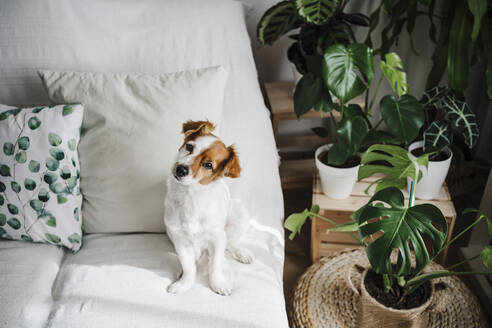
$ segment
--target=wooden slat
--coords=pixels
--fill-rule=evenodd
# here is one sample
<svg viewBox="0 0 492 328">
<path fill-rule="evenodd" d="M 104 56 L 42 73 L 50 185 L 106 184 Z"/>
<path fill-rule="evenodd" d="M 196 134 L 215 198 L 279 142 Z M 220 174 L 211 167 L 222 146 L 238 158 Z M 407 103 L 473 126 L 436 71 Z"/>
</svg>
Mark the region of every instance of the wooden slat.
<svg viewBox="0 0 492 328">
<path fill-rule="evenodd" d="M 303 160 L 296 160 L 282 161 L 279 170 L 280 170 L 280 174 L 282 186 L 283 189 L 302 188 L 310 188 L 312 183 L 313 173 L 315 172 L 315 168 L 314 159 L 305 159 Z"/>
</svg>

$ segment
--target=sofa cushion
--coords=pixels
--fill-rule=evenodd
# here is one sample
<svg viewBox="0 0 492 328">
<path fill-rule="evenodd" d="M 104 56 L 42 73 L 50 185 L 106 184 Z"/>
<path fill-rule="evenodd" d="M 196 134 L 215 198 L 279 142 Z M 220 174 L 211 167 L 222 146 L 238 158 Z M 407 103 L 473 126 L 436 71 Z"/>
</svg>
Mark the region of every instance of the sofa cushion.
<svg viewBox="0 0 492 328">
<path fill-rule="evenodd" d="M 83 227 L 85 232 L 93 233 L 104 232 L 164 232 L 163 215 L 164 211 L 165 179 L 170 173 L 177 151 L 183 140 L 181 133 L 182 123 L 188 120 L 208 119 L 220 126 L 224 91 L 228 71 L 221 67 L 213 67 L 204 69 L 157 75 L 137 74 L 109 74 L 44 71 L 40 73 L 52 101 L 59 103 L 77 102 L 84 103 L 85 111 L 79 152 L 81 163 L 81 187 L 84 197 L 83 208 L 84 218 Z"/>
<path fill-rule="evenodd" d="M 0 238 L 42 242 L 65 246 L 76 252 L 81 247 L 81 206 L 82 198 L 79 185 L 79 162 L 77 148 L 80 137 L 80 130 L 83 114 L 83 107 L 79 104 L 50 107 L 18 108 L 0 105 L 0 146 L 2 150 L 0 154 Z"/>
<path fill-rule="evenodd" d="M 84 246 L 76 255 L 67 254 L 53 289 L 54 304 L 46 327 L 176 327 L 185 328 L 208 327 L 237 327 L 287 327 L 281 277 L 281 273 L 272 268 L 281 268 L 278 258 L 267 246 L 268 233 L 252 234 L 245 244 L 255 255 L 255 261 L 251 264 L 242 264 L 228 258 L 226 262 L 228 275 L 233 277 L 234 287 L 232 295 L 226 297 L 215 294 L 209 287 L 203 264 L 199 264 L 197 281 L 190 291 L 180 294 L 171 294 L 166 291 L 167 286 L 176 279 L 180 266 L 172 245 L 166 234 L 131 234 L 119 235 L 93 234 L 85 237 Z"/>
</svg>

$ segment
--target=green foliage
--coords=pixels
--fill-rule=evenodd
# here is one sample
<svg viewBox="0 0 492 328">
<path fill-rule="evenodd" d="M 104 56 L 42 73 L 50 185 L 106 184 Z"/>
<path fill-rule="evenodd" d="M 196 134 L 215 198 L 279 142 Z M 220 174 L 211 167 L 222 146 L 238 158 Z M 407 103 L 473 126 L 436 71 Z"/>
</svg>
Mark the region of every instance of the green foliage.
<svg viewBox="0 0 492 328">
<path fill-rule="evenodd" d="M 58 169 L 59 165 L 59 161 L 50 157 L 49 157 L 47 158 L 46 159 L 46 167 L 51 171 L 56 171 Z"/>
<path fill-rule="evenodd" d="M 43 202 L 47 202 L 50 198 L 50 196 L 49 192 L 45 188 L 41 188 L 38 194 L 38 197 L 39 201 Z"/>
<path fill-rule="evenodd" d="M 68 139 L 67 145 L 68 143 L 68 148 L 73 151 L 75 151 L 77 147 L 77 144 L 76 139 L 70 139 L 69 141 Z"/>
<path fill-rule="evenodd" d="M 62 141 L 62 140 L 57 134 L 53 133 L 49 133 L 48 135 L 48 139 L 51 146 L 56 147 L 60 145 Z"/>
<path fill-rule="evenodd" d="M 282 1 L 277 4 L 266 11 L 260 20 L 257 26 L 257 38 L 260 44 L 264 45 L 268 44 L 271 45 L 281 36 L 287 32 L 299 26 L 299 20 L 296 9 L 292 1 Z"/>
<path fill-rule="evenodd" d="M 295 3 L 298 13 L 306 22 L 318 25 L 324 24 L 328 22 L 335 12 L 341 0 L 295 0 Z"/>
<path fill-rule="evenodd" d="M 9 213 L 13 215 L 17 215 L 19 212 L 18 207 L 15 205 L 10 203 L 8 204 L 7 205 L 7 206 Z"/>
<path fill-rule="evenodd" d="M 323 78 L 328 88 L 342 103 L 346 103 L 350 100 L 362 94 L 368 87 L 374 76 L 372 50 L 368 47 L 362 44 L 354 44 L 347 46 L 340 44 L 335 44 L 324 51 L 322 66 L 322 72 Z"/>
<path fill-rule="evenodd" d="M 50 155 L 55 159 L 59 161 L 63 160 L 65 157 L 64 151 L 59 148 L 51 148 L 49 151 Z"/>
<path fill-rule="evenodd" d="M 409 90 L 409 86 L 407 82 L 406 75 L 403 67 L 403 63 L 400 57 L 396 53 L 392 52 L 385 55 L 385 61 L 382 60 L 380 63 L 381 70 L 388 81 L 394 92 L 400 97 L 405 94 L 407 94 Z"/>
<path fill-rule="evenodd" d="M 486 13 L 487 9 L 487 0 L 468 0 L 468 6 L 471 13 L 472 13 L 474 17 L 472 33 L 472 42 L 475 42 L 479 34 L 481 27 L 481 23 L 483 15 Z"/>
<path fill-rule="evenodd" d="M 422 106 L 413 96 L 407 94 L 399 98 L 398 99 L 391 95 L 387 95 L 381 99 L 380 106 L 381 115 L 389 131 L 402 143 L 408 145 L 417 137 L 420 129 L 424 123 L 424 114 Z"/>
<path fill-rule="evenodd" d="M 389 145 L 382 145 L 376 144 L 369 147 L 362 156 L 361 161 L 361 166 L 358 173 L 358 181 L 371 176 L 376 173 L 381 173 L 385 176 L 370 183 L 365 192 L 368 193 L 370 188 L 377 183 L 376 192 L 377 192 L 389 187 L 401 189 L 405 187 L 407 177 L 419 181 L 422 176 L 418 166 L 428 167 L 428 162 L 429 154 L 424 154 L 414 160 L 410 157 L 410 153 L 401 147 Z M 390 165 L 381 165 L 382 161 Z M 379 163 L 374 165 L 374 162 Z"/>
<path fill-rule="evenodd" d="M 0 226 L 2 226 L 6 224 L 6 215 L 2 213 L 0 213 Z"/>
<path fill-rule="evenodd" d="M 16 230 L 18 230 L 21 226 L 21 225 L 20 221 L 16 218 L 9 218 L 11 219 L 7 220 L 7 224 L 12 228 Z"/>
<path fill-rule="evenodd" d="M 15 193 L 19 193 L 21 191 L 21 187 L 20 184 L 19 184 L 15 181 L 11 181 L 11 188 Z"/>
<path fill-rule="evenodd" d="M 0 205 L 1 207 L 4 203 L 4 198 L 1 194 L 0 196 Z"/>
<path fill-rule="evenodd" d="M 19 138 L 18 141 L 19 148 L 23 150 L 28 150 L 29 146 L 30 146 L 30 142 L 29 137 L 25 136 L 23 136 Z"/>
<path fill-rule="evenodd" d="M 23 234 L 21 235 L 21 239 L 28 242 L 32 242 L 33 240 L 30 236 Z"/>
<path fill-rule="evenodd" d="M 62 182 L 58 182 L 49 185 L 49 188 L 53 193 L 58 194 L 62 193 L 66 191 L 66 187 L 65 184 L 61 183 Z"/>
<path fill-rule="evenodd" d="M 4 164 L 0 165 L 0 175 L 6 177 L 11 176 L 10 169 L 11 168 L 7 165 Z"/>
<path fill-rule="evenodd" d="M 0 114 L 0 122 L 8 118 L 6 117 L 12 116 L 10 115 L 16 116 L 20 111 L 20 109 L 13 109 L 5 111 L 1 113 Z"/>
<path fill-rule="evenodd" d="M 36 187 L 36 182 L 33 180 L 29 178 L 26 178 L 24 181 L 24 185 L 26 189 L 31 191 L 35 189 Z"/>
<path fill-rule="evenodd" d="M 469 45 L 471 30 L 471 24 L 467 17 L 467 14 L 464 1 L 457 1 L 456 11 L 454 13 L 454 17 L 449 35 L 448 58 L 448 66 L 447 68 L 449 84 L 453 89 L 461 91 L 466 89 L 468 81 L 468 60 Z"/>
<path fill-rule="evenodd" d="M 14 154 L 14 146 L 13 144 L 9 142 L 5 142 L 3 146 L 3 151 L 5 155 L 10 156 Z"/>
<path fill-rule="evenodd" d="M 27 153 L 25 151 L 21 151 L 19 152 L 15 155 L 15 159 L 18 163 L 22 163 L 21 164 L 26 162 L 27 160 Z"/>
<path fill-rule="evenodd" d="M 43 209 L 44 208 L 44 204 L 40 200 L 32 199 L 29 203 L 31 207 L 35 212 L 39 214 Z"/>
<path fill-rule="evenodd" d="M 47 107 L 36 107 L 38 108 L 34 108 L 32 111 L 32 113 L 36 114 L 42 111 L 42 110 L 46 108 Z"/>
<path fill-rule="evenodd" d="M 46 240 L 52 243 L 57 244 L 61 242 L 61 238 L 58 235 L 49 233 L 45 233 L 45 236 Z"/>
<path fill-rule="evenodd" d="M 328 164 L 333 165 L 342 165 L 347 159 L 358 151 L 362 145 L 364 139 L 369 131 L 369 127 L 364 117 L 360 116 L 354 116 L 356 117 L 343 119 L 339 124 L 337 130 L 337 142 L 333 144 L 333 145 L 328 152 Z"/>
<path fill-rule="evenodd" d="M 73 107 L 69 105 L 67 105 L 63 107 L 62 112 L 62 116 L 66 116 L 72 113 L 73 113 Z"/>
<path fill-rule="evenodd" d="M 79 208 L 75 208 L 74 211 L 74 219 L 77 221 L 79 221 L 80 218 L 79 213 Z"/>
<path fill-rule="evenodd" d="M 295 213 L 291 214 L 285 221 L 284 226 L 287 230 L 291 231 L 291 234 L 289 235 L 289 239 L 293 239 L 297 233 L 300 233 L 303 226 L 308 218 L 312 219 L 319 211 L 319 206 L 313 205 L 310 211 L 306 208 L 303 212 Z"/>
<path fill-rule="evenodd" d="M 6 189 L 6 187 L 4 183 L 0 181 L 0 192 L 4 192 Z"/>
<path fill-rule="evenodd" d="M 323 82 L 320 78 L 308 73 L 302 77 L 296 86 L 294 93 L 294 108 L 297 116 L 299 117 L 304 114 L 310 111 L 316 105 L 320 98 L 320 96 L 324 87 Z"/>
<path fill-rule="evenodd" d="M 465 139 L 465 142 L 470 149 L 474 147 L 478 140 L 479 133 L 477 125 L 475 119 L 475 115 L 471 111 L 466 103 L 460 101 L 452 97 L 447 96 L 443 101 L 443 105 L 448 111 L 448 115 L 450 119 L 454 124 L 457 129 L 462 132 Z"/>
<path fill-rule="evenodd" d="M 36 129 L 40 126 L 42 122 L 36 117 L 31 117 L 28 121 L 28 125 L 31 130 L 35 130 Z"/>
<path fill-rule="evenodd" d="M 442 149 L 448 146 L 452 143 L 453 139 L 453 135 L 451 130 L 447 122 L 443 121 L 435 121 L 423 132 L 424 150 L 426 152 L 438 152 Z"/>
<path fill-rule="evenodd" d="M 33 173 L 35 173 L 39 172 L 40 168 L 40 163 L 34 160 L 31 160 L 28 165 L 29 170 Z"/>
<path fill-rule="evenodd" d="M 484 264 L 488 269 L 492 269 L 492 246 L 487 246 L 481 251 L 480 256 L 480 258 Z"/>
<path fill-rule="evenodd" d="M 403 193 L 397 188 L 391 187 L 379 191 L 371 198 L 359 216 L 359 233 L 362 239 L 368 238 L 378 232 L 384 233 L 368 245 L 366 251 L 371 266 L 378 274 L 395 274 L 399 276 L 407 275 L 419 271 L 429 263 L 430 259 L 423 237 L 426 236 L 433 254 L 437 253 L 443 245 L 447 234 L 447 223 L 441 211 L 433 205 L 429 204 L 416 205 L 409 208 L 405 206 Z M 398 250 L 398 266 L 397 271 L 393 272 L 390 256 L 394 248 Z M 416 266 L 412 268 L 412 249 L 415 256 Z M 375 206 L 375 202 L 382 202 L 390 207 Z M 375 218 L 381 218 L 372 222 L 368 221 Z"/>
<path fill-rule="evenodd" d="M 46 215 L 47 220 L 45 222 L 46 225 L 52 227 L 56 227 L 56 218 L 54 216 L 50 215 Z"/>
<path fill-rule="evenodd" d="M 81 238 L 80 234 L 76 233 L 73 234 L 69 236 L 68 237 L 69 242 L 74 243 L 81 243 Z"/>
<path fill-rule="evenodd" d="M 66 165 L 62 168 L 60 176 L 64 180 L 69 179 L 71 177 L 71 173 L 70 168 Z"/>
</svg>

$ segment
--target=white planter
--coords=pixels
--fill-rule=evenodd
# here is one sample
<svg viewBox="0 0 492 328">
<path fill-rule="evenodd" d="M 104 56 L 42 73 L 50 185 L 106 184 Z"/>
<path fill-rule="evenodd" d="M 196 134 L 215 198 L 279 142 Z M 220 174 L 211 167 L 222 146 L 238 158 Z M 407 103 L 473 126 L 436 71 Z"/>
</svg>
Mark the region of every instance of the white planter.
<svg viewBox="0 0 492 328">
<path fill-rule="evenodd" d="M 320 177 L 322 189 L 324 194 L 331 198 L 338 199 L 343 199 L 349 197 L 356 182 L 360 165 L 350 168 L 339 168 L 330 166 L 323 163 L 317 158 L 321 153 L 330 149 L 332 145 L 328 145 L 324 145 L 318 148 L 315 153 L 315 161 Z"/>
<path fill-rule="evenodd" d="M 423 175 L 421 180 L 417 183 L 415 197 L 424 200 L 431 200 L 437 197 L 448 173 L 453 154 L 447 146 L 443 151 L 449 156 L 446 160 L 440 161 L 429 161 L 428 170 L 423 166 L 420 167 Z M 409 152 L 423 146 L 423 141 L 418 141 L 413 143 L 409 147 Z M 410 189 L 410 179 L 408 179 L 407 188 Z M 410 154 L 411 158 L 415 160 L 415 156 Z"/>
</svg>

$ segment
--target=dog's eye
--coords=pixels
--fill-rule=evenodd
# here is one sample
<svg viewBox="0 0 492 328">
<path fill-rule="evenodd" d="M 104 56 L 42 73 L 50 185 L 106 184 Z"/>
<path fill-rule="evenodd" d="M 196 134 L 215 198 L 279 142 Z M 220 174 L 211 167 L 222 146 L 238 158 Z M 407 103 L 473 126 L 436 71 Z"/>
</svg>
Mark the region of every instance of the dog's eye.
<svg viewBox="0 0 492 328">
<path fill-rule="evenodd" d="M 192 153 L 194 149 L 194 146 L 191 144 L 187 144 L 186 143 L 185 148 L 189 153 Z"/>
<path fill-rule="evenodd" d="M 206 169 L 210 170 L 214 167 L 213 166 L 211 162 L 204 162 L 206 163 L 202 163 L 202 166 Z"/>
</svg>

